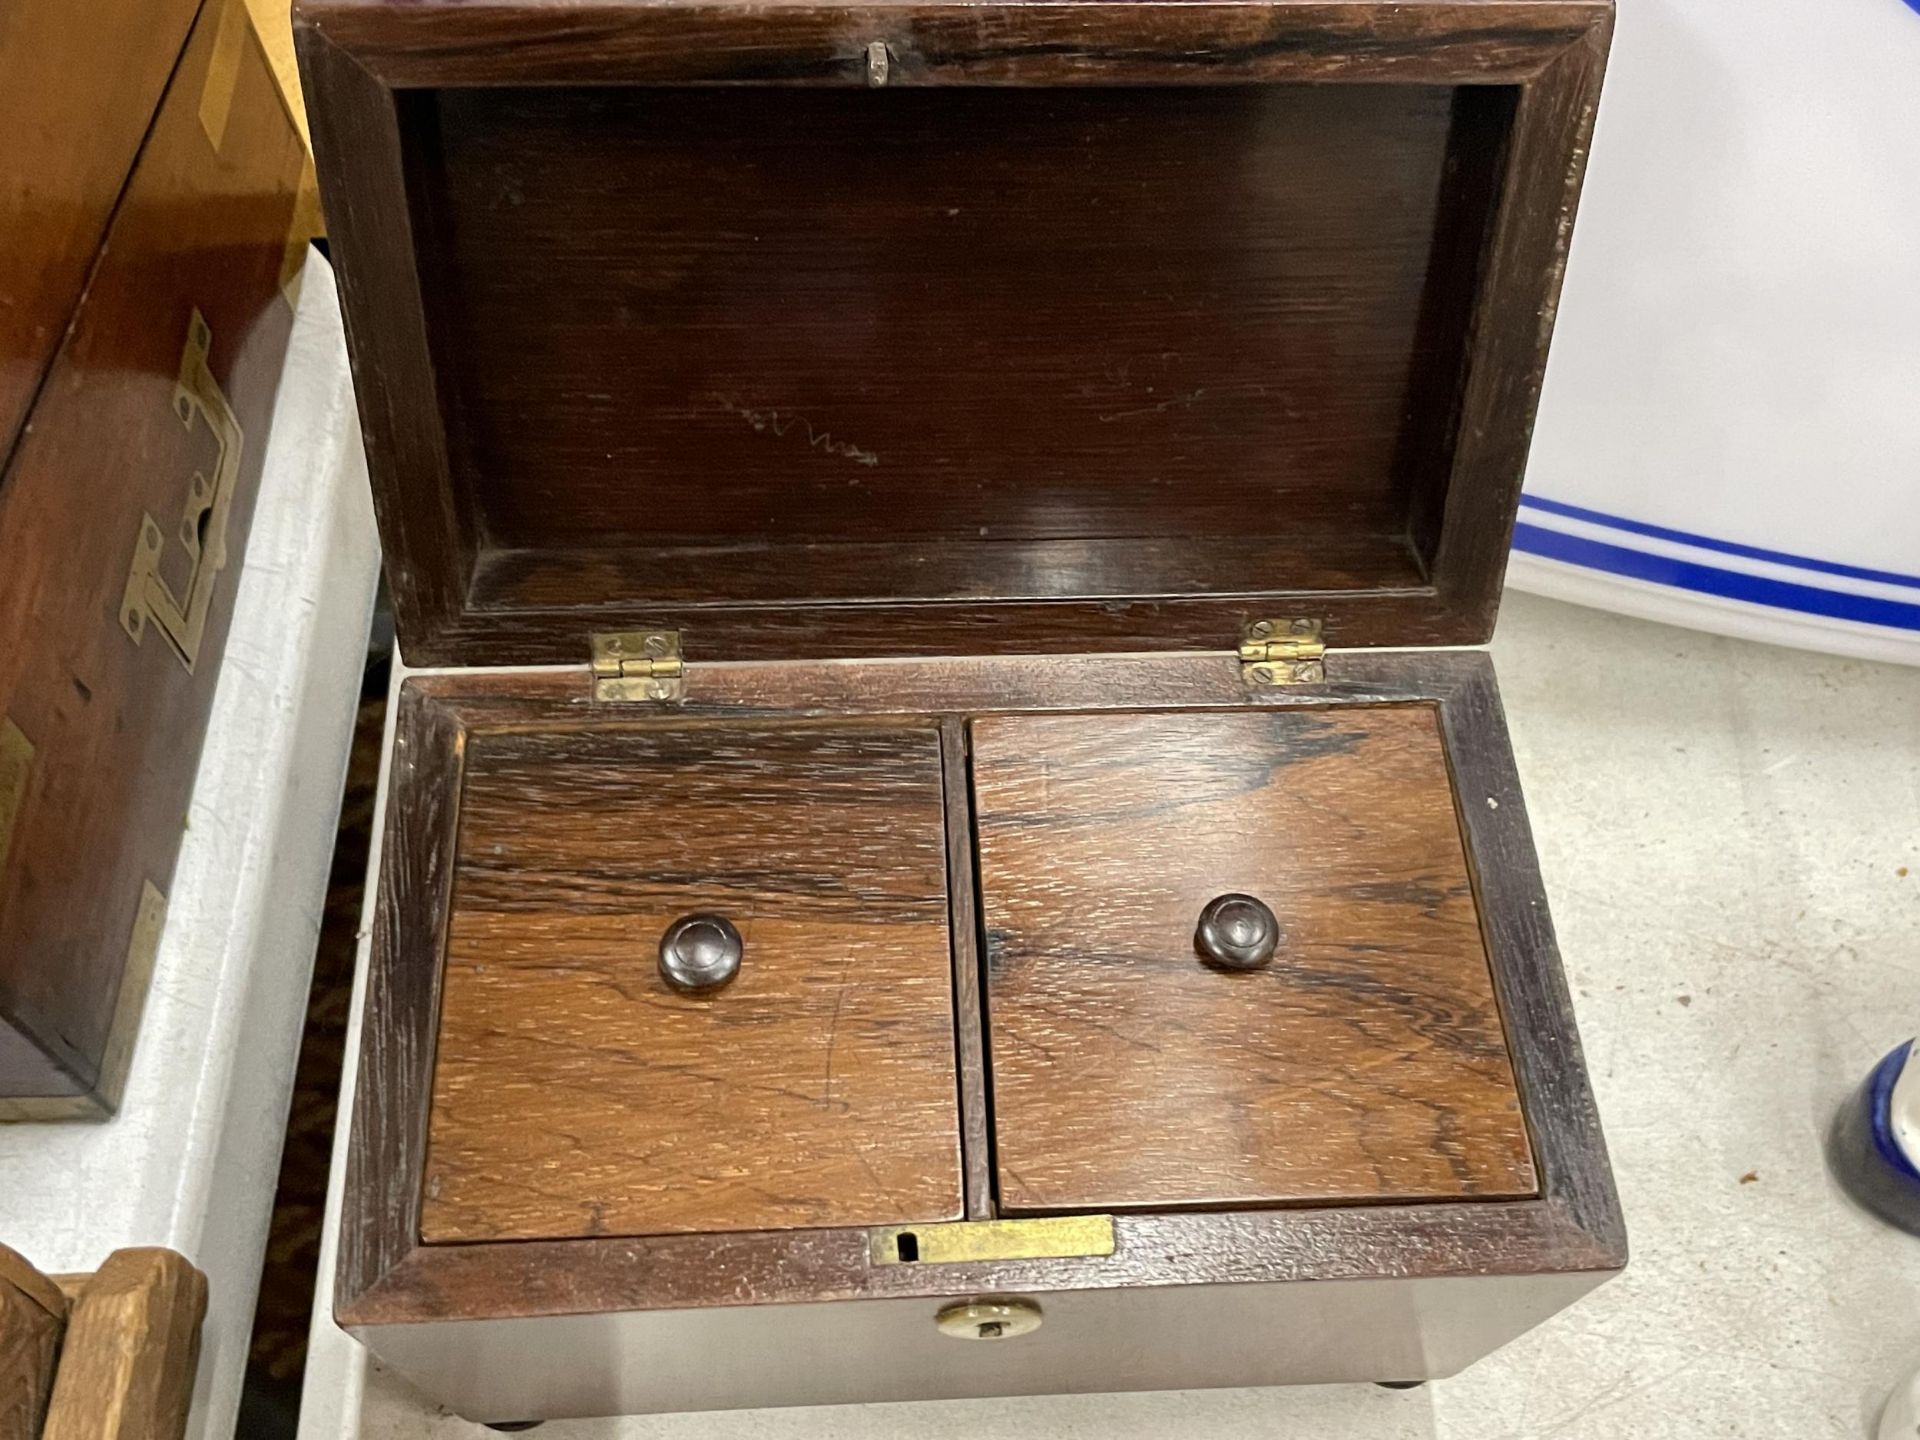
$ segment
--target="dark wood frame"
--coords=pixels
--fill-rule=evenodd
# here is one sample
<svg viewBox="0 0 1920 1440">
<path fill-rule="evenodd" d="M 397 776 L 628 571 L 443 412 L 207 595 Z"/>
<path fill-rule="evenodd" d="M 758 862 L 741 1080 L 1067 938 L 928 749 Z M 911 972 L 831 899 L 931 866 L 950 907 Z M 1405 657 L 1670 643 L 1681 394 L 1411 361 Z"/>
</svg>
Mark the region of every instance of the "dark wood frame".
<svg viewBox="0 0 1920 1440">
<path fill-rule="evenodd" d="M 680 627 L 701 659 L 1205 649 L 1227 645 L 1249 618 L 1310 612 L 1337 646 L 1480 643 L 1491 633 L 1612 23 L 1612 0 L 1333 0 L 1153 5 L 891 3 L 754 6 L 645 0 L 558 0 L 554 3 L 394 5 L 381 0 L 302 0 L 298 36 L 400 635 L 412 662 L 436 665 L 577 663 L 591 628 Z M 1414 509 L 1413 528 L 1428 561 L 1427 584 L 1402 588 L 1066 600 L 750 603 L 718 595 L 696 603 L 489 608 L 477 587 L 482 545 L 456 493 L 426 323 L 402 149 L 399 99 L 409 88 L 579 83 L 863 86 L 868 43 L 888 45 L 894 85 L 1063 85 L 1377 82 L 1514 86 L 1519 98 L 1505 138 L 1505 172 L 1485 236 L 1442 236 L 1443 245 L 1472 240 L 1479 260 L 1462 369 L 1450 434 L 1409 438 L 1448 457 L 1444 502 Z"/>
<path fill-rule="evenodd" d="M 1624 1228 L 1586 1075 L 1490 661 L 1483 652 L 1341 654 L 1330 662 L 1327 684 L 1248 692 L 1233 654 L 939 658 L 840 665 L 741 663 L 692 667 L 684 704 L 670 708 L 591 705 L 585 671 L 497 672 L 412 677 L 401 689 L 334 1299 L 338 1323 L 353 1329 L 436 1321 L 817 1301 L 1251 1282 L 1612 1272 L 1626 1263 Z M 1456 802 L 1541 1187 L 1536 1199 L 1117 1216 L 1113 1258 L 873 1266 L 867 1228 L 426 1246 L 417 1241 L 439 989 L 465 739 L 474 730 L 565 723 L 608 725 L 696 724 L 719 717 L 940 716 L 950 795 L 966 785 L 963 719 L 987 711 L 1434 704 L 1452 770 Z M 986 1087 L 981 1053 L 962 1046 L 960 1111 L 969 1149 L 969 1215 L 987 1214 Z M 979 998 L 975 925 L 964 904 L 956 907 L 956 996 L 963 1035 Z M 954 893 L 971 895 L 969 807 L 954 808 Z"/>
</svg>

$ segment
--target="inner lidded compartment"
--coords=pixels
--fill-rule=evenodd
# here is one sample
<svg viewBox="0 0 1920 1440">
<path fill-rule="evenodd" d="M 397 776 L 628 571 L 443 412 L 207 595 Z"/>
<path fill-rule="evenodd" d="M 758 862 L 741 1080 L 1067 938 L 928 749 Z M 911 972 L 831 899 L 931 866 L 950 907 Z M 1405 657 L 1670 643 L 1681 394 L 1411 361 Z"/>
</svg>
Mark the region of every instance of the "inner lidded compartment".
<svg viewBox="0 0 1920 1440">
<path fill-rule="evenodd" d="M 419 1238 L 427 1243 L 762 1230 L 956 1219 L 963 1212 L 941 758 L 932 724 L 570 723 L 472 732 L 467 736 L 432 1088 Z M 721 915 L 743 940 L 736 975 L 720 987 L 688 993 L 666 982 L 657 947 L 670 925 L 689 915 Z"/>
<path fill-rule="evenodd" d="M 1503 86 L 1288 84 L 1095 88 L 524 87 L 401 91 L 397 96 L 414 240 L 455 509 L 467 530 L 464 614 L 506 622 L 484 658 L 499 661 L 519 619 L 573 615 L 549 660 L 576 660 L 582 612 L 641 615 L 723 655 L 749 617 L 701 631 L 699 611 L 844 602 L 1042 601 L 1294 595 L 1431 596 L 1470 330 L 1517 91 Z M 890 653 L 879 639 L 820 633 L 803 654 Z M 1011 626 L 993 638 L 996 648 L 1058 648 L 1057 639 Z M 982 643 L 934 634 L 911 647 L 930 653 Z M 821 629 L 862 622 L 838 610 Z"/>
<path fill-rule="evenodd" d="M 1001 715 L 973 721 L 972 754 L 997 1185 L 1002 1214 L 1523 1197 L 1538 1193 L 1537 1175 L 1486 951 L 1442 737 L 1431 703 L 1201 712 Z M 1271 960 L 1243 970 L 1205 962 L 1196 931 L 1213 901 L 1239 894 L 1268 906 L 1279 928 Z"/>
</svg>

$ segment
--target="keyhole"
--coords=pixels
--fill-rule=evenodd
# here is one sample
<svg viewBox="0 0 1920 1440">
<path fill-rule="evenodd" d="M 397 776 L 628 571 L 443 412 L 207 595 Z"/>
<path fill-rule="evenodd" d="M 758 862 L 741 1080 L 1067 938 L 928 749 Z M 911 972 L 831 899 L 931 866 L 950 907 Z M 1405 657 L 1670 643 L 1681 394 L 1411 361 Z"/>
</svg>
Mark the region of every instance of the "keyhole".
<svg viewBox="0 0 1920 1440">
<path fill-rule="evenodd" d="M 1004 1333 L 1004 1323 L 999 1321 L 989 1321 L 978 1324 L 977 1331 L 979 1337 L 984 1339 L 1001 1338 Z"/>
<path fill-rule="evenodd" d="M 203 554 L 214 500 L 211 483 L 203 472 L 196 472 L 192 478 L 189 500 L 191 514 L 183 515 L 179 532 L 182 543 L 195 555 Z"/>
</svg>

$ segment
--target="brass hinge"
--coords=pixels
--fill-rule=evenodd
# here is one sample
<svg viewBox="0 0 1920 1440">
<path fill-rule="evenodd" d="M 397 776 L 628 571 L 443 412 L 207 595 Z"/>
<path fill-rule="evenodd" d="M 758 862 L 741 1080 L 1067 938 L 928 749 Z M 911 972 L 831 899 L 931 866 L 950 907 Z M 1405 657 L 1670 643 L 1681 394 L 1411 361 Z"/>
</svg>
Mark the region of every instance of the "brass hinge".
<svg viewBox="0 0 1920 1440">
<path fill-rule="evenodd" d="M 638 631 L 598 632 L 591 634 L 592 697 L 597 701 L 675 701 L 684 697 L 685 671 L 679 630 Z"/>
<path fill-rule="evenodd" d="M 1302 618 L 1287 620 L 1256 620 L 1247 625 L 1239 650 L 1243 678 L 1249 686 L 1267 686 L 1322 682 L 1325 678 L 1323 628 L 1320 620 Z"/>
</svg>

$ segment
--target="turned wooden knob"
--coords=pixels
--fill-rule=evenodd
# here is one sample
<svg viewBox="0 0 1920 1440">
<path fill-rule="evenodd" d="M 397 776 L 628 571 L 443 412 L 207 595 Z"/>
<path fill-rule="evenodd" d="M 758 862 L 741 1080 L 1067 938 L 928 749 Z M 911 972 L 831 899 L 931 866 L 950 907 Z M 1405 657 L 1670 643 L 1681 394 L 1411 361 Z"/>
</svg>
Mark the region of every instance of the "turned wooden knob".
<svg viewBox="0 0 1920 1440">
<path fill-rule="evenodd" d="M 1280 927 L 1272 909 L 1255 897 L 1231 892 L 1210 900 L 1201 913 L 1195 935 L 1196 949 L 1208 963 L 1225 969 L 1248 970 L 1266 965 L 1274 957 L 1280 938 Z"/>
<path fill-rule="evenodd" d="M 728 983 L 738 971 L 743 953 L 743 939 L 734 925 L 723 916 L 709 913 L 687 915 L 671 924 L 663 935 L 659 947 L 659 969 L 666 981 L 677 990 L 692 993 L 715 989 Z"/>
</svg>

